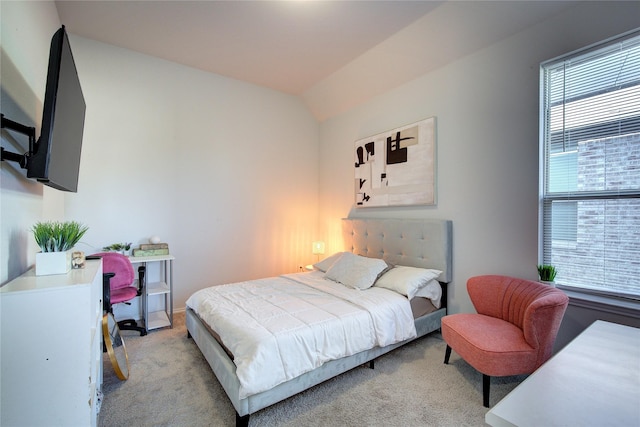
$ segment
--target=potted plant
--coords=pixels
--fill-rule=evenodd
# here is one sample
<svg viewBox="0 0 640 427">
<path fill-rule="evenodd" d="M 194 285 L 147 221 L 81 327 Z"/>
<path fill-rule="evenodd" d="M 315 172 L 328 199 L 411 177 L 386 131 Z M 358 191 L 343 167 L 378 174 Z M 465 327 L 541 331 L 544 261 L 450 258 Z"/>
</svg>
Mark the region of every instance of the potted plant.
<svg viewBox="0 0 640 427">
<path fill-rule="evenodd" d="M 552 265 L 542 264 L 537 266 L 539 277 L 541 282 L 549 285 L 554 286 L 554 281 L 557 273 L 557 269 Z"/>
<path fill-rule="evenodd" d="M 118 252 L 124 255 L 128 255 L 129 252 L 131 248 L 132 243 L 128 242 L 130 243 L 115 243 L 108 246 L 103 247 L 103 250 L 106 251 Z"/>
<path fill-rule="evenodd" d="M 87 231 L 88 227 L 78 222 L 74 221 L 61 222 L 57 221 L 45 221 L 36 223 L 31 230 L 37 243 L 41 250 L 36 256 L 36 275 L 65 274 L 71 269 L 71 249 L 77 244 Z"/>
</svg>

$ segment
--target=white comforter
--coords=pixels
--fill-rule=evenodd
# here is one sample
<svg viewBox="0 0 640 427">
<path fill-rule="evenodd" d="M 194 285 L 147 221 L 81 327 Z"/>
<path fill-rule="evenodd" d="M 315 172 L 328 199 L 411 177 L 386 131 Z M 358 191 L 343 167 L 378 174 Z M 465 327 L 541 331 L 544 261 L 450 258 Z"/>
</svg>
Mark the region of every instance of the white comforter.
<svg viewBox="0 0 640 427">
<path fill-rule="evenodd" d="M 395 292 L 380 288 L 372 288 L 362 291 L 348 288 L 338 283 L 322 278 L 322 273 L 314 271 L 227 285 L 215 286 L 197 291 L 185 303 L 219 334 L 226 347 L 232 352 L 240 385 L 240 399 L 259 393 L 320 366 L 327 361 L 347 356 L 378 346 L 384 346 L 416 337 L 415 325 L 408 300 Z"/>
</svg>

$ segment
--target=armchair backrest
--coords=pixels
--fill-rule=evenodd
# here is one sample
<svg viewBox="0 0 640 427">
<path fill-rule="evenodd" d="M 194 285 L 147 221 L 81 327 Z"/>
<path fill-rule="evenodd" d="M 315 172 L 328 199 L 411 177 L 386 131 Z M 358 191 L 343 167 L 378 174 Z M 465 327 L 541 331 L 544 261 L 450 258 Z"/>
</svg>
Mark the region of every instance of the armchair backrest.
<svg viewBox="0 0 640 427">
<path fill-rule="evenodd" d="M 478 313 L 508 321 L 523 330 L 524 337 L 527 343 L 538 350 L 538 357 L 537 366 L 539 366 L 551 357 L 555 340 L 563 317 L 568 304 L 568 298 L 566 294 L 558 289 L 533 281 L 505 276 L 493 275 L 471 277 L 467 283 L 467 289 L 472 302 Z"/>
<path fill-rule="evenodd" d="M 103 262 L 103 273 L 112 273 L 116 274 L 110 279 L 110 289 L 116 289 L 131 286 L 135 279 L 135 273 L 131 262 L 126 256 L 115 252 L 102 252 L 94 255 L 101 257 Z"/>
</svg>

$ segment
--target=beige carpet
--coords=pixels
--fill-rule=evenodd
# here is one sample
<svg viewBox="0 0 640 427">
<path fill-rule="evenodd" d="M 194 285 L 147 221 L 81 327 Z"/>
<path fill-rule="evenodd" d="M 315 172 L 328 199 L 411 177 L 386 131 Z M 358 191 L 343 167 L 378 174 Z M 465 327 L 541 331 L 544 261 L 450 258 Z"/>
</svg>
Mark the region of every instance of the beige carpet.
<svg viewBox="0 0 640 427">
<path fill-rule="evenodd" d="M 482 405 L 482 376 L 453 352 L 449 365 L 443 365 L 445 345 L 438 332 L 413 342 L 376 360 L 374 369 L 360 367 L 252 415 L 249 426 L 483 426 L 486 409 Z M 130 361 L 130 378 L 126 381 L 118 380 L 105 353 L 102 409 L 99 418 L 99 426 L 107 427 L 128 426 L 235 426 L 235 411 L 196 345 L 187 335 L 184 323 L 184 312 L 175 316 L 175 328 L 153 331 L 143 338 L 128 331 L 123 332 Z M 491 404 L 494 405 L 523 380 L 524 376 L 491 379 Z"/>
</svg>

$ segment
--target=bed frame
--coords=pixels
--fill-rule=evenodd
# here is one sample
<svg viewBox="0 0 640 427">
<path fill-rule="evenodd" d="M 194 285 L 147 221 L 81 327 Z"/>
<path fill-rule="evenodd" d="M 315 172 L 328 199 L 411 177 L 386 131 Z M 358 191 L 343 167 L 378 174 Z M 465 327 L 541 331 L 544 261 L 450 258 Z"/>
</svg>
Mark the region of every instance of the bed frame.
<svg viewBox="0 0 640 427">
<path fill-rule="evenodd" d="M 381 258 L 392 264 L 436 269 L 444 271 L 438 279 L 443 289 L 442 308 L 416 319 L 417 338 L 440 329 L 441 319 L 446 313 L 446 284 L 452 280 L 452 222 L 448 220 L 419 219 L 343 219 L 343 233 L 345 249 L 357 254 L 374 258 Z M 349 370 L 369 362 L 372 368 L 374 359 L 413 340 L 410 340 L 384 347 L 378 347 L 336 360 L 331 361 L 318 368 L 263 392 L 239 399 L 239 381 L 236 375 L 236 368 L 233 362 L 222 347 L 211 334 L 207 327 L 191 309 L 186 309 L 186 323 L 189 336 L 193 338 L 228 396 L 236 411 L 236 426 L 248 426 L 251 414 L 303 391 Z"/>
</svg>

